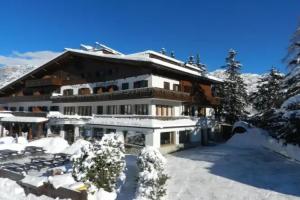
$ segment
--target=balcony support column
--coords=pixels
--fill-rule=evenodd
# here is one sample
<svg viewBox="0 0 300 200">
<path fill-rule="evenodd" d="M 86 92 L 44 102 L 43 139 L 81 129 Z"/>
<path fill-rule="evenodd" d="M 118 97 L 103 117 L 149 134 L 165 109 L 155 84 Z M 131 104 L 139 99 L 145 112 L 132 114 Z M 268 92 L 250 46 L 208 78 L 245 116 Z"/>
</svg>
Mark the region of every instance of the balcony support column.
<svg viewBox="0 0 300 200">
<path fill-rule="evenodd" d="M 76 125 L 74 127 L 74 139 L 75 141 L 79 139 L 80 137 L 79 127 L 80 126 Z"/>
<path fill-rule="evenodd" d="M 59 133 L 60 137 L 63 137 L 61 138 L 65 139 L 65 134 L 64 125 L 60 125 L 60 129 Z"/>
</svg>

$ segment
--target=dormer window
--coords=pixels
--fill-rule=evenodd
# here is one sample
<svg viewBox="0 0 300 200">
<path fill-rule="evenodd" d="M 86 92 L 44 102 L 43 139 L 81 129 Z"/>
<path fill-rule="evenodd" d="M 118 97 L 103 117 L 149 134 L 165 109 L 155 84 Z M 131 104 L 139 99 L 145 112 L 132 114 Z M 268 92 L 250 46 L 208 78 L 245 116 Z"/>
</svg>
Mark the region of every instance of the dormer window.
<svg viewBox="0 0 300 200">
<path fill-rule="evenodd" d="M 88 88 L 80 88 L 78 91 L 78 95 L 90 95 L 91 93 L 90 89 Z"/>
<path fill-rule="evenodd" d="M 66 89 L 64 90 L 63 91 L 63 95 L 65 96 L 69 96 L 73 95 L 73 89 Z"/>
</svg>

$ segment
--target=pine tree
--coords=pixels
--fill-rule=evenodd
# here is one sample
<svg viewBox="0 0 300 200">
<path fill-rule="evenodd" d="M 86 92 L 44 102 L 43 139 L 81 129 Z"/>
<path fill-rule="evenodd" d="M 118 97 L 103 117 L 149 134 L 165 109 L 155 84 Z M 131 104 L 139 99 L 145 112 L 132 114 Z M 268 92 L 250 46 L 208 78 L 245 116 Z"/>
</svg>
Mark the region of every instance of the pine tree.
<svg viewBox="0 0 300 200">
<path fill-rule="evenodd" d="M 257 92 L 252 93 L 250 97 L 250 101 L 252 102 L 254 107 L 258 112 L 262 113 L 274 108 L 279 108 L 281 104 L 282 100 L 281 88 L 281 84 L 283 77 L 283 76 L 279 71 L 274 68 L 270 69 L 270 73 L 263 77 L 259 82 L 258 88 Z"/>
<path fill-rule="evenodd" d="M 115 191 L 117 182 L 125 168 L 124 153 L 125 152 L 124 145 L 120 139 L 114 134 L 105 134 L 101 141 L 96 141 L 92 144 L 87 147 L 83 147 L 81 154 L 73 158 L 73 170 L 72 174 L 74 178 L 78 181 L 82 181 L 89 186 L 89 192 L 93 193 L 95 188 L 99 190 L 101 188 L 108 192 L 112 192 Z"/>
<path fill-rule="evenodd" d="M 236 61 L 236 57 L 237 53 L 235 50 L 231 49 L 227 58 L 226 59 L 226 72 L 225 70 L 226 79 L 220 91 L 221 103 L 219 108 L 222 116 L 224 116 L 227 122 L 233 123 L 237 120 L 241 119 L 247 115 L 245 108 L 247 104 L 247 97 L 246 86 L 242 79 L 240 71 L 242 66 L 241 62 Z"/>
<path fill-rule="evenodd" d="M 286 99 L 291 97 L 297 94 L 300 94 L 300 25 L 299 25 L 290 42 L 290 47 L 289 45 L 288 53 L 285 59 L 288 65 L 289 72 L 286 76 L 284 80 L 284 88 L 286 91 Z"/>
</svg>

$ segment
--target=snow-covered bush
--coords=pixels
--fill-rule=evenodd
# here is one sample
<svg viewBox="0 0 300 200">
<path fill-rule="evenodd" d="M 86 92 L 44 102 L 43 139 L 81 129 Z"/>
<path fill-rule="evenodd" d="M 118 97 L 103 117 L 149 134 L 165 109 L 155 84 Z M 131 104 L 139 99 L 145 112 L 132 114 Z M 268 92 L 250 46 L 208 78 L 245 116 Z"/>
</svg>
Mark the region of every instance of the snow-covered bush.
<svg viewBox="0 0 300 200">
<path fill-rule="evenodd" d="M 169 177 L 168 176 L 165 171 L 166 160 L 158 150 L 153 147 L 146 147 L 142 149 L 142 150 L 138 158 L 137 162 L 139 170 L 138 184 L 138 188 L 136 194 L 136 200 L 159 200 L 163 198 L 166 194 L 166 182 Z"/>
<path fill-rule="evenodd" d="M 96 141 L 88 146 L 84 146 L 81 153 L 73 158 L 73 171 L 72 175 L 77 181 L 81 181 L 89 186 L 89 192 L 95 192 L 95 187 L 99 190 L 101 188 L 108 192 L 114 192 L 116 189 L 117 182 L 119 178 L 123 172 L 125 168 L 124 151 L 125 153 L 124 145 L 121 140 L 119 140 L 116 134 L 107 134 L 103 136 L 102 141 Z"/>
</svg>

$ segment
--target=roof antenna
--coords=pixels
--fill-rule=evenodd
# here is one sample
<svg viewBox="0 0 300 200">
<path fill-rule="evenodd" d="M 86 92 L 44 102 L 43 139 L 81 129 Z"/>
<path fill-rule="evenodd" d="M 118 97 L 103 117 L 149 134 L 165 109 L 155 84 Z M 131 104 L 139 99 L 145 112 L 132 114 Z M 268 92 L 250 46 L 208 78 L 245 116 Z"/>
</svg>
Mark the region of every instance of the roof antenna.
<svg viewBox="0 0 300 200">
<path fill-rule="evenodd" d="M 164 55 L 166 55 L 166 49 L 164 48 L 162 48 L 160 53 Z"/>
</svg>

